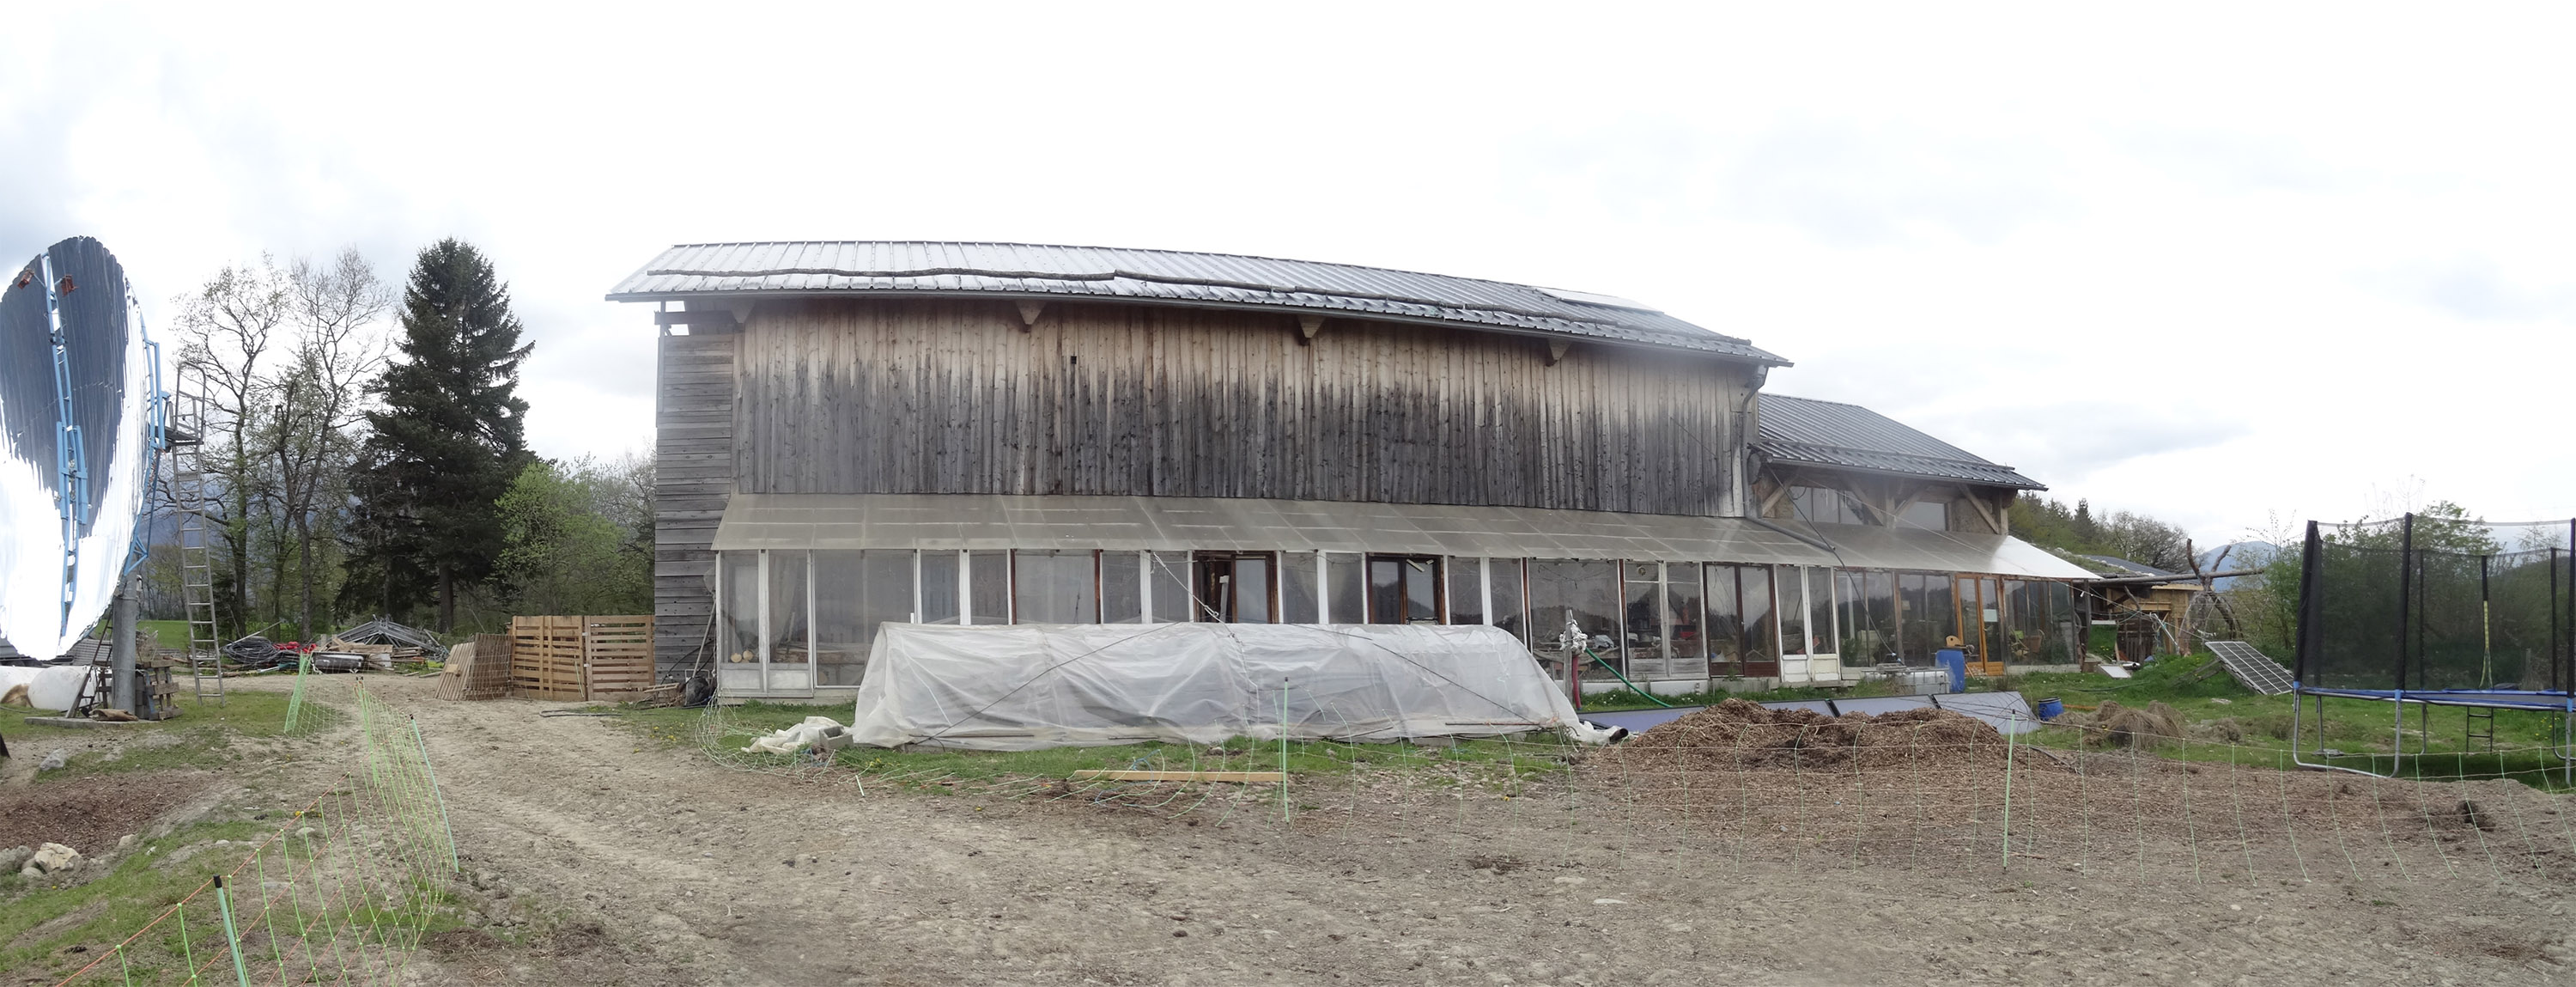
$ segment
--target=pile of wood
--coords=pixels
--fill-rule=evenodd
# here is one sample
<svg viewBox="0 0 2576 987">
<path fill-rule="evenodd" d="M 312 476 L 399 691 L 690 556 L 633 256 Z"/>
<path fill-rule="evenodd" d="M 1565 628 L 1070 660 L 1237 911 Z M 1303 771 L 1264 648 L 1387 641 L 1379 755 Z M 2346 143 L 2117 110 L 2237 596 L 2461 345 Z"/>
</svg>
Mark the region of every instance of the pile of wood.
<svg viewBox="0 0 2576 987">
<path fill-rule="evenodd" d="M 511 636 L 504 634 L 477 634 L 472 641 L 451 648 L 440 679 L 440 695 L 442 699 L 474 701 L 506 698 L 511 691 L 513 649 Z"/>
<path fill-rule="evenodd" d="M 639 698 L 654 685 L 652 616 L 536 616 L 513 618 L 510 639 L 510 690 L 516 697 L 551 700 L 622 700 Z"/>
</svg>

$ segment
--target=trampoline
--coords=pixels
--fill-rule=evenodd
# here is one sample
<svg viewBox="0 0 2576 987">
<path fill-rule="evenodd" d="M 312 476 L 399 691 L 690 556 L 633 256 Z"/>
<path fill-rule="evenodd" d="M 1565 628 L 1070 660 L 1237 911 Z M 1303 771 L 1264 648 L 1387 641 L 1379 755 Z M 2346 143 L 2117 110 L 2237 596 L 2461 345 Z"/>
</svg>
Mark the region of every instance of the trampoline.
<svg viewBox="0 0 2576 987">
<path fill-rule="evenodd" d="M 2446 515 L 2407 514 L 2394 521 L 2337 525 L 2309 522 L 2303 547 L 2290 752 L 2299 766 L 2375 775 L 2380 773 L 2324 760 L 2327 699 L 2391 703 L 2391 774 L 2409 757 L 2404 711 L 2413 703 L 2419 712 L 2417 758 L 2430 753 L 2430 711 L 2437 706 L 2463 709 L 2463 745 L 2482 738 L 2495 749 L 2494 713 L 2512 710 L 2557 714 L 2559 721 L 2552 747 L 2561 773 L 2576 783 L 2576 567 L 2576 520 L 2503 524 Z M 2315 697 L 2316 746 L 2303 751 L 2309 697 Z"/>
</svg>

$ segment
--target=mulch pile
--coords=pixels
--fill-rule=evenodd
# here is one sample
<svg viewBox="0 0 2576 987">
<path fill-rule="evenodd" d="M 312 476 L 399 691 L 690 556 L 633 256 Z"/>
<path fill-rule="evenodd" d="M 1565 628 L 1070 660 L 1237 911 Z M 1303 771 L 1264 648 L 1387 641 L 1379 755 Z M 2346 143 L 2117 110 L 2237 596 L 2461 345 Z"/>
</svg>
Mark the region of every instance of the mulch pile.
<svg viewBox="0 0 2576 987">
<path fill-rule="evenodd" d="M 92 856 L 114 848 L 120 836 L 140 833 L 159 815 L 190 800 L 211 783 L 212 778 L 192 772 L 165 773 L 154 772 L 97 776 L 0 788 L 0 849 L 21 845 L 35 847 L 47 842 L 60 843 Z"/>
<path fill-rule="evenodd" d="M 1751 769 L 1801 770 L 1838 769 L 1842 771 L 1934 767 L 2003 767 L 2007 756 L 2005 736 L 1984 721 L 1962 714 L 1928 707 L 1876 715 L 1852 714 L 1837 717 L 1802 709 L 1772 709 L 1740 699 L 1730 699 L 1646 731 L 1594 755 L 1597 764 L 1629 770 L 1664 768 L 1691 771 Z"/>
</svg>

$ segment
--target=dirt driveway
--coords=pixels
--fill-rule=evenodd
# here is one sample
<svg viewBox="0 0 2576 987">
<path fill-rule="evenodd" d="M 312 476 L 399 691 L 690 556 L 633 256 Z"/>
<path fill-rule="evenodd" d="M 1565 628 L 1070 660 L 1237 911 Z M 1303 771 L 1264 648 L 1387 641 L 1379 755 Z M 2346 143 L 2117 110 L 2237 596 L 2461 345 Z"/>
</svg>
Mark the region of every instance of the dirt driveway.
<svg viewBox="0 0 2576 987">
<path fill-rule="evenodd" d="M 1465 808 L 1428 795 L 1376 800 L 1376 809 L 1310 825 L 1198 812 L 1179 818 L 1072 803 L 860 791 L 845 773 L 816 781 L 727 770 L 694 751 L 653 747 L 604 719 L 537 715 L 562 704 L 437 701 L 430 681 L 371 677 L 367 687 L 417 715 L 427 736 L 487 931 L 448 934 L 416 970 L 425 982 L 812 984 L 1309 984 L 2546 983 L 2566 978 L 2566 886 L 2538 879 L 2388 883 L 2081 878 L 2041 866 L 2012 881 L 1966 865 L 1896 868 L 1828 861 L 1810 867 L 1727 854 L 1701 840 L 1570 805 Z"/>
</svg>

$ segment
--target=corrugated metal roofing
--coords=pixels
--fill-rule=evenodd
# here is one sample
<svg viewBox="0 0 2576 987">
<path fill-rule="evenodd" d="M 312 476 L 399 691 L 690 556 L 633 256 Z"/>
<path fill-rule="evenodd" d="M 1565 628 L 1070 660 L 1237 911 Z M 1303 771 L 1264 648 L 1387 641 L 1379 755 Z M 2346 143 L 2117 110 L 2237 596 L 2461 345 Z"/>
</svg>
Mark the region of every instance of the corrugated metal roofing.
<svg viewBox="0 0 2576 987">
<path fill-rule="evenodd" d="M 1720 354 L 1778 366 L 1789 362 L 1750 344 L 1622 299 L 1494 281 L 1329 263 L 1176 251 L 999 243 L 894 241 L 811 241 L 675 245 L 614 287 L 607 296 L 612 301 L 641 301 L 751 293 L 813 293 L 908 292 L 922 295 L 1028 297 L 1096 296 L 1137 302 L 1211 307 L 1291 309 L 1387 320 L 1460 324 L 1494 330 L 1568 336 Z"/>
<path fill-rule="evenodd" d="M 1518 508 L 1273 500 L 1070 495 L 736 494 L 730 500 L 712 542 L 716 549 L 978 549 L 1323 551 L 1396 553 L 1475 557 L 1704 561 L 1974 573 L 2060 579 L 2088 579 L 2090 574 L 2016 538 L 1982 534 L 1827 525 L 1810 528 L 1831 550 L 1745 519 Z"/>
<path fill-rule="evenodd" d="M 2047 488 L 2005 466 L 1990 462 L 1869 409 L 1855 405 L 1767 393 L 1761 394 L 1755 448 L 1771 460 L 1844 469 L 1948 479 L 2017 489 L 2042 490 Z"/>
</svg>

